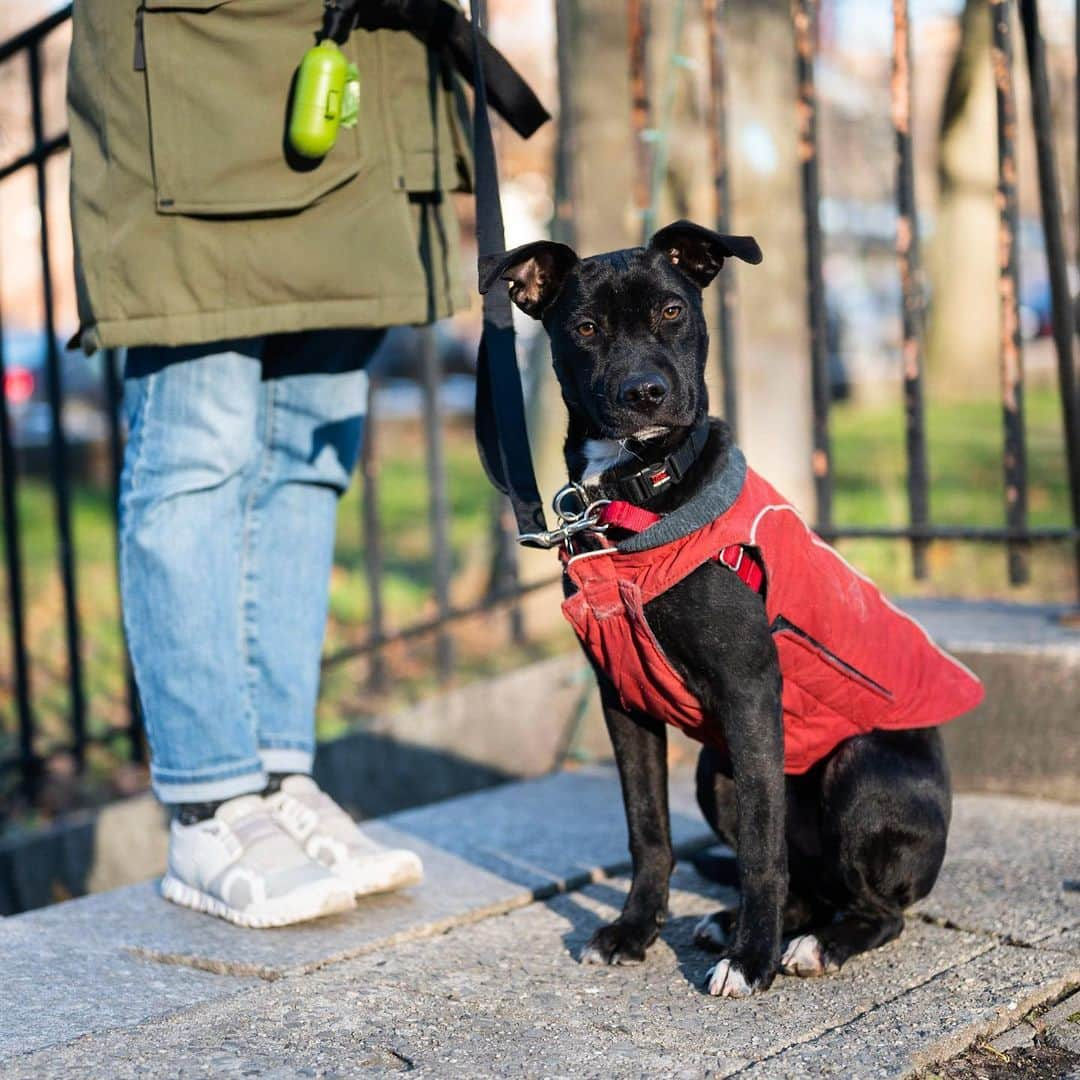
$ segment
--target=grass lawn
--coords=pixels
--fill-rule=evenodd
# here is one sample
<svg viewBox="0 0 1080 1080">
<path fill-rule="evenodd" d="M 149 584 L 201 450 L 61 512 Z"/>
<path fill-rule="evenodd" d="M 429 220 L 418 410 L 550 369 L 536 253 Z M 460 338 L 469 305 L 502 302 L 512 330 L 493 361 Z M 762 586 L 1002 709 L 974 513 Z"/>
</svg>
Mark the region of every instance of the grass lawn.
<svg viewBox="0 0 1080 1080">
<path fill-rule="evenodd" d="M 1068 548 L 1063 544 L 1038 545 L 1032 550 L 1032 583 L 1018 590 L 1007 585 L 1004 552 L 992 545 L 941 543 L 930 546 L 930 580 L 913 581 L 908 544 L 889 541 L 843 541 L 844 554 L 892 593 L 1073 601 L 1077 593 Z M 103 734 L 123 728 L 125 705 L 110 499 L 105 485 L 85 481 L 76 485 L 73 512 L 90 731 Z M 432 615 L 428 499 L 421 432 L 412 422 L 382 424 L 379 434 L 379 498 L 385 566 L 384 593 L 389 630 Z M 61 596 L 56 566 L 56 542 L 50 489 L 44 478 L 23 476 L 19 498 L 34 697 L 41 753 L 65 741 L 68 705 Z M 995 401 L 929 405 L 927 418 L 932 479 L 932 516 L 936 522 L 996 525 L 1003 521 L 1000 405 Z M 902 524 L 906 519 L 902 415 L 895 407 L 846 405 L 835 406 L 832 417 L 836 486 L 835 517 L 840 524 Z M 446 453 L 453 520 L 454 603 L 465 604 L 481 596 L 487 580 L 492 495 L 476 459 L 470 423 L 456 423 L 447 428 Z M 421 696 L 434 685 L 431 641 L 393 648 L 387 659 L 394 691 L 379 698 L 366 692 L 367 660 L 339 665 L 326 672 L 319 715 L 320 736 L 330 737 L 391 703 Z M 359 484 L 342 500 L 327 642 L 330 651 L 366 640 L 369 603 L 361 545 L 361 488 Z M 1033 388 L 1027 402 L 1031 523 L 1060 524 L 1068 520 L 1060 412 L 1055 392 Z M 551 603 L 549 617 L 533 621 L 528 645 L 508 646 L 503 616 L 484 616 L 455 634 L 457 670 L 462 679 L 507 668 L 567 646 L 569 638 Z M 0 759 L 15 752 L 9 624 L 0 619 Z M 79 789 L 114 785 L 115 752 L 106 747 L 91 753 L 87 779 Z"/>
<path fill-rule="evenodd" d="M 910 546 L 903 542 L 863 540 L 838 544 L 845 555 L 891 593 L 1070 601 L 1077 599 L 1069 545 L 1060 542 L 1033 546 L 1030 584 L 1016 589 L 1008 584 L 1005 553 L 999 545 L 943 542 L 929 546 L 929 580 L 916 583 L 911 572 Z M 1001 462 L 1001 405 L 996 401 L 928 403 L 926 416 L 930 477 L 930 516 L 935 524 L 1004 525 L 1004 486 Z M 831 412 L 836 491 L 834 516 L 838 523 L 853 525 L 903 525 L 907 520 L 903 418 L 900 409 L 839 405 Z M 1030 523 L 1035 526 L 1069 524 L 1069 509 L 1060 406 L 1056 391 L 1037 387 L 1027 393 L 1026 408 Z"/>
</svg>

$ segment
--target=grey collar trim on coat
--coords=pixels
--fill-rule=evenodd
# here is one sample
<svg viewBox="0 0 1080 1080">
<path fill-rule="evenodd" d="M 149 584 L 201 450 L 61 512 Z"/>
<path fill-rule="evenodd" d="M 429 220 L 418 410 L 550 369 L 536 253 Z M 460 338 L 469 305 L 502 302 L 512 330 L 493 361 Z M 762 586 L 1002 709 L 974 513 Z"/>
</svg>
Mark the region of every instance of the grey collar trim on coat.
<svg viewBox="0 0 1080 1080">
<path fill-rule="evenodd" d="M 700 492 L 689 501 L 648 528 L 619 543 L 615 550 L 624 553 L 632 553 L 652 549 L 685 537 L 716 520 L 732 506 L 741 492 L 745 481 L 747 468 L 745 457 L 737 446 L 732 445 L 728 452 L 724 467 L 710 477 Z"/>
</svg>

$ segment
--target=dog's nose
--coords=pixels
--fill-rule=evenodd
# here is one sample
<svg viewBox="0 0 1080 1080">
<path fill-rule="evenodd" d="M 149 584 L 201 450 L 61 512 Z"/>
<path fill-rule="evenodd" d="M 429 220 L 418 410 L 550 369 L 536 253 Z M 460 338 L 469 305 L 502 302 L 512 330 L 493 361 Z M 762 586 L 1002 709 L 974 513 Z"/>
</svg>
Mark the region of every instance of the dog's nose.
<svg viewBox="0 0 1080 1080">
<path fill-rule="evenodd" d="M 667 380 L 658 371 L 634 376 L 625 380 L 620 384 L 617 397 L 619 404 L 641 410 L 654 409 L 662 403 L 670 389 Z"/>
</svg>

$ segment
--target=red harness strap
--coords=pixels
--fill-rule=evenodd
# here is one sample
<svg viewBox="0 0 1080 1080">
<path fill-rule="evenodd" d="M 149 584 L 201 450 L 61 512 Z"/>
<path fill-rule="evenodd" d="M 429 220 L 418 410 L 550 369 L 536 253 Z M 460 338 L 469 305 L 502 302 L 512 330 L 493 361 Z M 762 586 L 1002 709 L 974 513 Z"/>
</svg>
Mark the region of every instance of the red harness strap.
<svg viewBox="0 0 1080 1080">
<path fill-rule="evenodd" d="M 638 534 L 662 519 L 660 515 L 625 501 L 614 500 L 603 506 L 597 523 Z M 754 558 L 747 556 L 745 548 L 737 543 L 723 548 L 715 557 L 718 561 L 732 571 L 753 591 L 759 592 L 763 582 L 763 570 Z"/>
</svg>

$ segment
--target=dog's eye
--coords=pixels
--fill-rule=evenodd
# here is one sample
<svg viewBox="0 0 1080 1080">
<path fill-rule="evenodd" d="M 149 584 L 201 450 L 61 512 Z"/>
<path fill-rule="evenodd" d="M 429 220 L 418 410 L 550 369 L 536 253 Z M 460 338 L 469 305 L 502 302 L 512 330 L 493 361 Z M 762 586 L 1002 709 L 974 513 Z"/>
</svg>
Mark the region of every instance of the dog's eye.
<svg viewBox="0 0 1080 1080">
<path fill-rule="evenodd" d="M 683 308 L 679 305 L 669 305 L 663 309 L 662 314 L 663 319 L 669 321 L 676 319 L 681 315 Z"/>
<path fill-rule="evenodd" d="M 578 325 L 576 328 L 577 333 L 583 337 L 593 337 L 598 329 L 595 323 L 590 321 L 585 321 Z"/>
</svg>

